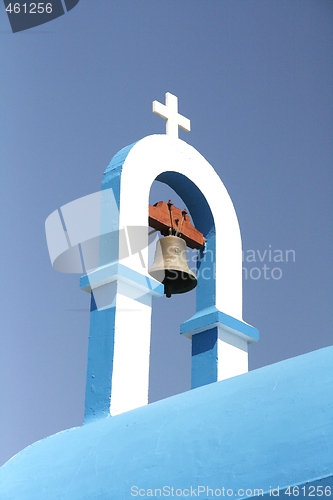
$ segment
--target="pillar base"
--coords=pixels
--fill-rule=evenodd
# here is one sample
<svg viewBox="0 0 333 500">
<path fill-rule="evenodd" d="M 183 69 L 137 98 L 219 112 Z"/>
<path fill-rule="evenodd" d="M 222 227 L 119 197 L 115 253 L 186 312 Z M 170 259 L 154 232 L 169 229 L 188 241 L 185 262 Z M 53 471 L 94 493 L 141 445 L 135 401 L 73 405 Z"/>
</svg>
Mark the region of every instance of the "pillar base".
<svg viewBox="0 0 333 500">
<path fill-rule="evenodd" d="M 186 336 L 192 340 L 192 388 L 194 388 L 248 372 L 248 344 L 256 341 L 260 338 L 258 330 L 246 323 L 219 311 L 214 307 L 210 307 L 199 312 L 181 325 L 181 334 Z"/>
</svg>

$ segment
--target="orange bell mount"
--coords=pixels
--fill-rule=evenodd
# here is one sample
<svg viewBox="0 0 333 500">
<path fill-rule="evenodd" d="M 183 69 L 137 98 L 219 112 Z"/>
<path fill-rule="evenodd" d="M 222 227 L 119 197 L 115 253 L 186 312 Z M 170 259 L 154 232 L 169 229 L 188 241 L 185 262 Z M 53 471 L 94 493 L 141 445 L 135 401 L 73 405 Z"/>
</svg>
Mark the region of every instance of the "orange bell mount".
<svg viewBox="0 0 333 500">
<path fill-rule="evenodd" d="M 162 201 L 158 202 L 152 206 L 149 204 L 149 226 L 161 232 L 162 235 L 170 234 L 170 229 L 174 232 L 180 234 L 185 241 L 188 247 L 194 249 L 202 249 L 206 241 L 202 233 L 197 230 L 192 224 L 186 210 L 181 210 L 173 205 L 170 199 L 168 203 Z"/>
</svg>

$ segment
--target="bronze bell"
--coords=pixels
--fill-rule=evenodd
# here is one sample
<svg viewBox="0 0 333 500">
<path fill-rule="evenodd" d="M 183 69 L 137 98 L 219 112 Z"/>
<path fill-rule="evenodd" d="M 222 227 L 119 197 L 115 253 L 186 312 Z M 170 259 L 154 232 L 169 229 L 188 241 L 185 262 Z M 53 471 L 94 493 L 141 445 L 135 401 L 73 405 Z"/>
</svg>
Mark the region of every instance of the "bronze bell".
<svg viewBox="0 0 333 500">
<path fill-rule="evenodd" d="M 173 294 L 178 294 L 188 292 L 197 286 L 197 279 L 194 273 L 189 269 L 186 256 L 186 244 L 185 240 L 178 236 L 173 236 L 169 235 L 160 239 L 157 243 L 154 262 L 152 266 L 149 270 L 149 274 L 164 285 L 164 294 L 169 298 Z"/>
</svg>

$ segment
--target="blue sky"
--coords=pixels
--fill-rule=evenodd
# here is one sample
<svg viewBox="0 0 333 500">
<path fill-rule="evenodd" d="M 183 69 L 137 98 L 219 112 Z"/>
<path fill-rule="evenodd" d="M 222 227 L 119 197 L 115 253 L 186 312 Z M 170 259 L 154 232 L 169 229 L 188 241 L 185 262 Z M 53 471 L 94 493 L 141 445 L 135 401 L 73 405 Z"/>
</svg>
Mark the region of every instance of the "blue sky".
<svg viewBox="0 0 333 500">
<path fill-rule="evenodd" d="M 332 205 L 333 3 L 329 0 L 186 0 L 180 1 L 126 0 L 81 0 L 73 10 L 50 23 L 12 35 L 4 7 L 0 4 L 1 70 L 1 257 L 2 285 L 0 347 L 0 463 L 29 444 L 48 435 L 82 423 L 89 322 L 89 296 L 79 289 L 79 276 L 56 273 L 51 266 L 45 241 L 44 222 L 49 214 L 67 202 L 99 190 L 103 172 L 116 151 L 149 134 L 165 132 L 165 121 L 150 112 L 153 99 L 164 103 L 165 91 L 178 95 L 180 113 L 191 119 L 191 133 L 180 132 L 180 137 L 200 151 L 219 173 L 234 203 L 240 224 L 245 258 L 244 269 L 244 320 L 259 329 L 262 339 L 249 350 L 250 370 L 332 344 Z M 193 315 L 195 291 L 183 296 L 160 299 L 154 304 L 150 401 L 189 389 L 190 382 L 190 341 L 179 336 L 179 324 Z M 154 184 L 151 201 L 176 197 L 165 188 Z M 282 255 L 284 261 L 273 262 L 275 255 Z M 286 250 L 293 250 L 286 262 Z M 263 266 L 270 268 L 264 277 Z"/>
</svg>

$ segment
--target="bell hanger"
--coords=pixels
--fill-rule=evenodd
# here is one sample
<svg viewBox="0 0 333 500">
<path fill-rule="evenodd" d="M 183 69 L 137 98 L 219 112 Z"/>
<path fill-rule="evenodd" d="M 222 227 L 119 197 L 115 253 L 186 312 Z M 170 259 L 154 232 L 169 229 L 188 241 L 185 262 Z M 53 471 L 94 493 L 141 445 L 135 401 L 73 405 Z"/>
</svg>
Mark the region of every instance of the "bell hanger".
<svg viewBox="0 0 333 500">
<path fill-rule="evenodd" d="M 155 229 L 159 230 L 163 236 L 157 243 L 153 266 L 148 270 L 149 274 L 164 285 L 164 293 L 168 299 L 173 294 L 185 293 L 193 289 L 197 286 L 197 279 L 195 273 L 188 267 L 186 252 L 186 247 L 201 249 L 205 243 L 205 239 L 202 234 L 193 227 L 185 209 L 181 211 L 169 199 L 168 203 L 162 202 L 158 202 L 153 206 L 149 206 L 149 225 Z"/>
</svg>

